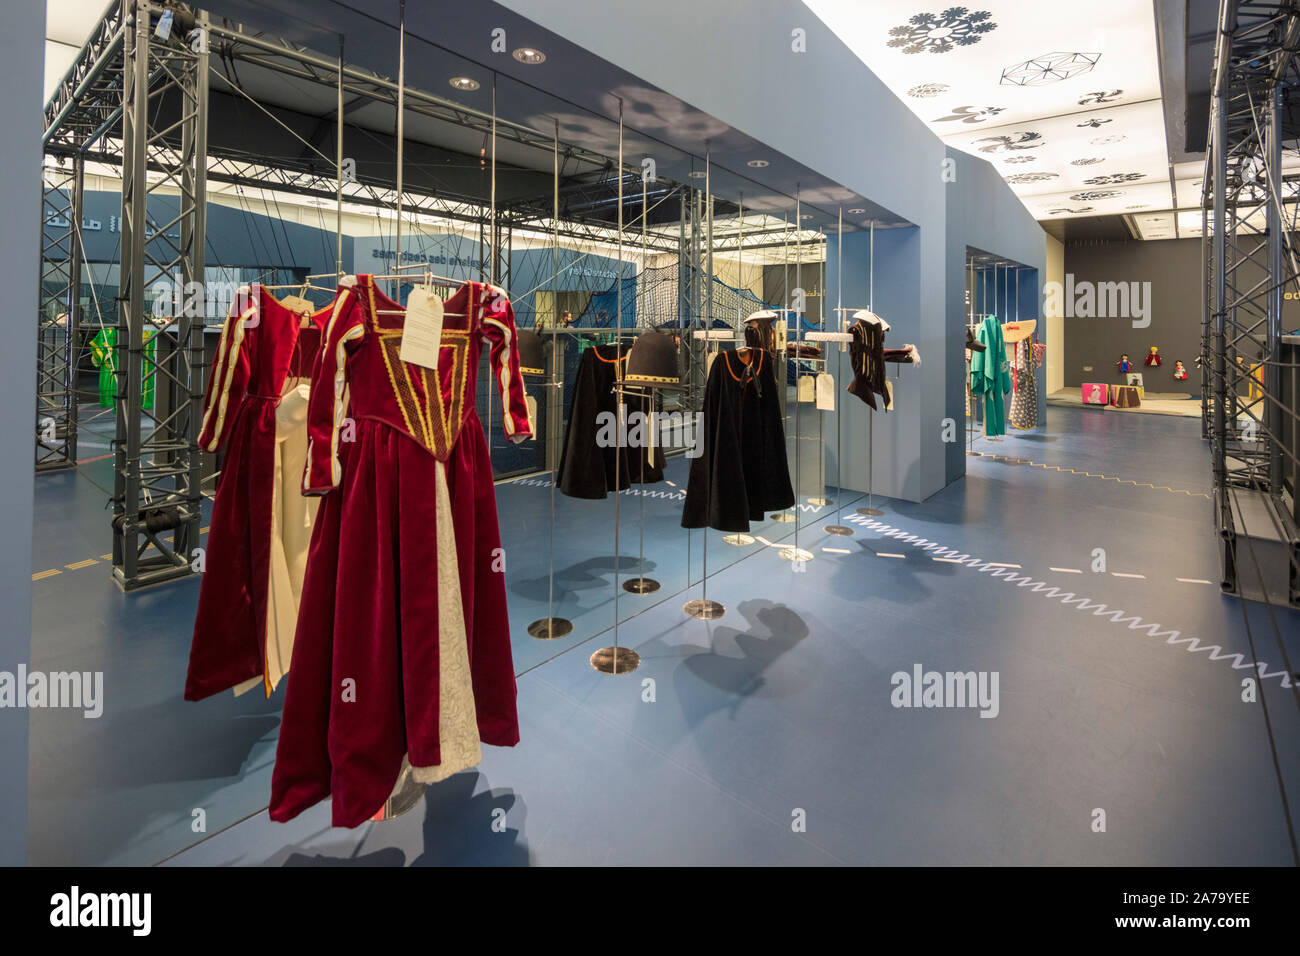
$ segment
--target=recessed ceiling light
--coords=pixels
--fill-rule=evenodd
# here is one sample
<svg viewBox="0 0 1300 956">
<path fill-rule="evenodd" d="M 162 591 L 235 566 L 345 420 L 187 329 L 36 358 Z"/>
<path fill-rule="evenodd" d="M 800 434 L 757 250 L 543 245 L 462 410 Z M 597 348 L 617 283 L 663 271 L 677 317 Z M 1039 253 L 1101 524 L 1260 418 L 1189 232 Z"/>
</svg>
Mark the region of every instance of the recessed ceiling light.
<svg viewBox="0 0 1300 956">
<path fill-rule="evenodd" d="M 706 172 L 702 170 L 693 170 L 689 172 L 689 177 L 695 179 L 702 179 L 706 177 Z"/>
<path fill-rule="evenodd" d="M 522 47 L 513 51 L 512 56 L 519 62 L 530 65 L 540 64 L 546 60 L 546 55 L 542 52 L 534 48 Z"/>
<path fill-rule="evenodd" d="M 770 165 L 768 161 L 760 159 L 756 159 L 748 161 L 747 165 L 753 168 L 763 168 Z"/>
<path fill-rule="evenodd" d="M 466 91 L 474 91 L 480 89 L 480 83 L 475 79 L 468 77 L 461 76 L 451 78 L 449 82 L 450 86 L 457 90 Z"/>
<path fill-rule="evenodd" d="M 865 214 L 866 210 L 863 208 L 854 208 L 848 210 L 849 214 L 854 215 L 861 214 Z"/>
<path fill-rule="evenodd" d="M 801 214 L 800 217 L 801 219 L 805 220 L 813 218 L 811 214 Z"/>
</svg>

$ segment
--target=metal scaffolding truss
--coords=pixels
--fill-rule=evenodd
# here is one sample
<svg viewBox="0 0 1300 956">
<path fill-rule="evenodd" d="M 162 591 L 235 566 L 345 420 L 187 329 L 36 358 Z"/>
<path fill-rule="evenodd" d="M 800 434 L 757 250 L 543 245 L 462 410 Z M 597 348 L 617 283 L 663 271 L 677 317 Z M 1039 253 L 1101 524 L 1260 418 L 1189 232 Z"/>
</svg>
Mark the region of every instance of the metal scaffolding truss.
<svg viewBox="0 0 1300 956">
<path fill-rule="evenodd" d="M 115 368 L 115 479 L 113 501 L 113 566 L 119 585 L 131 589 L 190 574 L 198 546 L 201 518 L 201 457 L 197 443 L 203 380 L 203 316 L 185 308 L 159 325 L 149 316 L 150 288 L 160 280 L 186 285 L 203 281 L 206 202 L 206 121 L 209 72 L 205 14 L 198 14 L 193 29 L 160 36 L 147 13 L 151 5 L 138 1 L 123 41 L 122 190 L 120 305 Z M 153 213 L 170 209 L 169 217 L 150 220 L 148 198 L 156 193 L 168 200 L 153 204 Z M 155 402 L 144 401 L 145 382 L 152 381 Z M 177 105 L 175 115 L 158 107 L 165 98 Z M 162 175 L 148 176 L 151 165 Z"/>
<path fill-rule="evenodd" d="M 1203 428 L 1212 445 L 1216 522 L 1223 544 L 1223 588 L 1233 594 L 1296 605 L 1300 587 L 1293 478 L 1297 463 L 1294 435 L 1298 409 L 1284 397 L 1284 373 L 1293 366 L 1282 349 L 1283 296 L 1300 291 L 1300 253 L 1295 240 L 1296 219 L 1295 186 L 1283 172 L 1294 162 L 1297 147 L 1294 109 L 1300 101 L 1300 13 L 1293 2 L 1223 1 L 1216 56 L 1211 121 L 1203 204 L 1207 306 L 1203 317 L 1202 366 L 1205 381 Z"/>
<path fill-rule="evenodd" d="M 44 170 L 41 228 L 41 270 L 37 346 L 37 405 L 35 465 L 37 471 L 74 467 L 77 455 L 77 407 L 76 384 L 77 346 L 80 322 L 80 300 L 81 232 L 84 165 L 80 155 L 54 162 Z"/>
</svg>

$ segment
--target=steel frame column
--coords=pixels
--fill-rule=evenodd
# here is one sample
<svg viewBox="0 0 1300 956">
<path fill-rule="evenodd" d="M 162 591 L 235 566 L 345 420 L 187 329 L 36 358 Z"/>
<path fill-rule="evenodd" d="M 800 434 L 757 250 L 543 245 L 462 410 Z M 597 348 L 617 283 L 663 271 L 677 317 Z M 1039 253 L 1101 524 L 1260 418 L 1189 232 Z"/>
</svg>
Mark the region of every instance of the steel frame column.
<svg viewBox="0 0 1300 956">
<path fill-rule="evenodd" d="M 84 161 L 80 154 L 55 156 L 56 164 L 44 167 L 41 233 L 41 266 L 38 320 L 36 398 L 35 467 L 37 472 L 75 467 L 77 457 L 77 367 L 79 354 L 80 284 L 82 258 L 81 229 L 83 210 Z"/>
<path fill-rule="evenodd" d="M 1300 189 L 1283 174 L 1284 153 L 1296 154 L 1293 93 L 1300 88 L 1300 9 L 1290 0 L 1225 0 L 1221 4 L 1216 43 L 1209 150 L 1202 203 L 1202 217 L 1212 216 L 1204 233 L 1207 292 L 1211 297 L 1203 346 L 1204 418 L 1212 445 L 1216 528 L 1222 541 L 1222 585 L 1225 592 L 1300 606 L 1300 536 L 1284 496 L 1296 492 L 1286 486 L 1287 473 L 1300 462 L 1287 438 L 1300 422 L 1300 412 L 1284 393 L 1282 330 L 1284 297 L 1300 292 L 1300 259 L 1294 238 Z M 1279 572 L 1278 557 L 1291 565 Z"/>
<path fill-rule="evenodd" d="M 188 36 L 157 37 L 151 17 L 163 9 L 149 0 L 136 0 L 124 41 L 122 238 L 117 363 L 113 570 L 117 582 L 125 591 L 188 575 L 199 544 L 201 458 L 197 442 L 203 386 L 203 310 L 186 307 L 157 325 L 149 319 L 152 286 L 160 281 L 189 290 L 204 279 L 208 83 L 207 20 L 201 12 Z M 178 193 L 156 203 L 155 212 L 175 205 L 175 214 L 150 220 L 148 198 L 164 189 Z M 157 404 L 148 410 L 143 407 L 144 379 L 153 375 Z M 146 327 L 158 344 L 146 352 Z M 147 174 L 153 169 L 162 171 L 151 179 Z"/>
</svg>

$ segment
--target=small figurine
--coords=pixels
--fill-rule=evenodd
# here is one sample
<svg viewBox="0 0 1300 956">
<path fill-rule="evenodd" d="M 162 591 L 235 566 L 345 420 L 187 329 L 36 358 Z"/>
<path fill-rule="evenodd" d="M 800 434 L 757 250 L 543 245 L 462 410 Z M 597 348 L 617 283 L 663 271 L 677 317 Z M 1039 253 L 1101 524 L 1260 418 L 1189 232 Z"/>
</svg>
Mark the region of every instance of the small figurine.
<svg viewBox="0 0 1300 956">
<path fill-rule="evenodd" d="M 1176 360 L 1173 374 L 1173 378 L 1180 381 L 1188 379 L 1188 374 L 1181 360 Z"/>
<path fill-rule="evenodd" d="M 1145 365 L 1149 367 L 1157 367 L 1162 365 L 1162 358 L 1159 354 L 1157 346 L 1150 346 L 1148 354 L 1145 359 Z"/>
<path fill-rule="evenodd" d="M 1128 354 L 1123 353 L 1120 361 L 1115 364 L 1122 374 L 1127 374 L 1131 369 L 1131 363 Z"/>
</svg>

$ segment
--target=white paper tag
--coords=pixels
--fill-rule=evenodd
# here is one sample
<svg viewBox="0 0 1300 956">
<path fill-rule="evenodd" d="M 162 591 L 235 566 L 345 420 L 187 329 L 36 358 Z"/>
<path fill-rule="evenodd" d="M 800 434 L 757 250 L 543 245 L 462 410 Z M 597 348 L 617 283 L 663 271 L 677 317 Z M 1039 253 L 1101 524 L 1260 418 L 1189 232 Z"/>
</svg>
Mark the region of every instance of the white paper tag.
<svg viewBox="0 0 1300 956">
<path fill-rule="evenodd" d="M 797 399 L 800 403 L 809 403 L 815 401 L 815 378 L 813 375 L 805 374 L 800 376 L 798 380 Z"/>
<path fill-rule="evenodd" d="M 444 316 L 443 301 L 424 286 L 417 286 L 412 289 L 408 298 L 399 357 L 401 361 L 437 370 Z"/>
<path fill-rule="evenodd" d="M 834 378 L 829 374 L 824 372 L 819 374 L 816 379 L 816 406 L 818 410 L 827 411 L 834 411 L 835 407 L 834 388 Z"/>
</svg>

